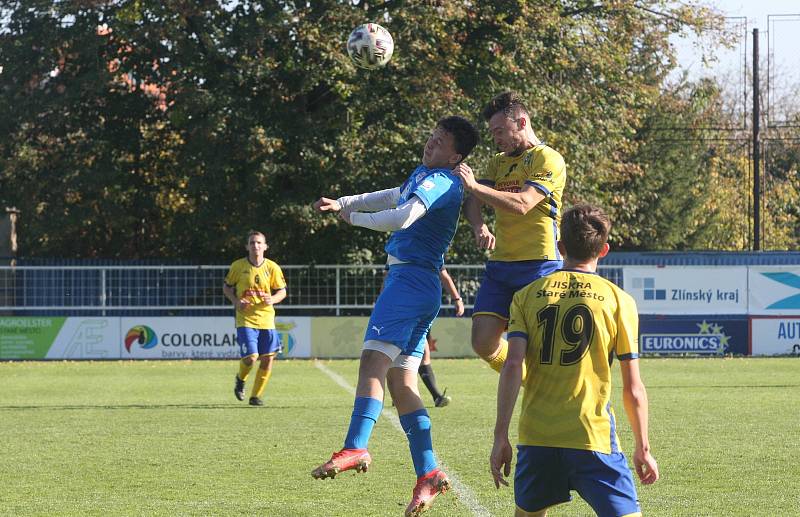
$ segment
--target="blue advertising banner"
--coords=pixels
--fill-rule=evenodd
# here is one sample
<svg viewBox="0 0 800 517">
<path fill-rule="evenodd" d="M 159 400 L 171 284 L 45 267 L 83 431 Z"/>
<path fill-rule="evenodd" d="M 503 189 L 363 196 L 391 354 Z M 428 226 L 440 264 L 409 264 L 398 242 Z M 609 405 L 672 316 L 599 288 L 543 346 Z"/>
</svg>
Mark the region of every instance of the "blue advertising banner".
<svg viewBox="0 0 800 517">
<path fill-rule="evenodd" d="M 687 354 L 720 355 L 726 354 L 745 355 L 749 353 L 749 320 L 745 317 L 737 317 L 714 315 L 682 316 L 672 315 L 666 316 L 640 315 L 639 340 L 640 354 Z"/>
</svg>

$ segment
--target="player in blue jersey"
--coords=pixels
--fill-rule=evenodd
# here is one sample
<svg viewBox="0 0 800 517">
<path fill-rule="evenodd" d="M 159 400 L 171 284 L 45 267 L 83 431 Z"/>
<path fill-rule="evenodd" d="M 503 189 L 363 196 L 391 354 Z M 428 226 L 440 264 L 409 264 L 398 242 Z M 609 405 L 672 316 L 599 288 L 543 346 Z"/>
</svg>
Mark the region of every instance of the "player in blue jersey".
<svg viewBox="0 0 800 517">
<path fill-rule="evenodd" d="M 325 479 L 347 470 L 366 471 L 371 461 L 367 446 L 373 428 L 383 408 L 384 386 L 386 381 L 408 440 L 417 480 L 406 515 L 417 515 L 429 507 L 436 496 L 449 488 L 449 479 L 437 466 L 431 439 L 431 421 L 420 397 L 417 384 L 417 373 L 423 353 L 426 336 L 440 308 L 442 288 L 439 275 L 444 256 L 456 231 L 463 195 L 463 186 L 451 169 L 465 159 L 477 143 L 478 133 L 474 125 L 464 118 L 452 116 L 441 119 L 425 145 L 421 165 L 417 167 L 400 187 L 337 199 L 321 198 L 313 204 L 318 212 L 338 212 L 341 219 L 353 225 L 392 233 L 386 245 L 388 274 L 367 326 L 361 358 L 353 412 L 343 448 L 311 473 L 314 478 Z"/>
</svg>

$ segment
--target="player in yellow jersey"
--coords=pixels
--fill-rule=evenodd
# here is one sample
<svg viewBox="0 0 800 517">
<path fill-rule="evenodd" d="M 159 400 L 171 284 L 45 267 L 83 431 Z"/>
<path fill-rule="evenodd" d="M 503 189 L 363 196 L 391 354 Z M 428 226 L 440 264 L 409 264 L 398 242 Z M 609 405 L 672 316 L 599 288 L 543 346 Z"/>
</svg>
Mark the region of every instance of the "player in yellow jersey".
<svg viewBox="0 0 800 517">
<path fill-rule="evenodd" d="M 599 516 L 641 516 L 632 474 L 617 441 L 615 414 L 610 404 L 611 384 L 611 365 L 614 355 L 619 359 L 622 377 L 624 404 L 635 442 L 633 462 L 641 482 L 647 486 L 659 478 L 657 463 L 651 454 L 648 436 L 648 402 L 645 388 L 640 377 L 638 359 L 638 314 L 633 298 L 615 285 L 596 274 L 597 261 L 608 253 L 609 220 L 601 209 L 588 205 L 578 205 L 565 213 L 561 222 L 561 240 L 557 245 L 565 257 L 563 269 L 537 280 L 515 294 L 510 311 L 508 356 L 500 376 L 494 444 L 490 458 L 490 467 L 496 486 L 505 485 L 511 468 L 512 450 L 508 437 L 509 425 L 521 384 L 523 363 L 528 368 L 519 423 L 519 443 L 514 485 L 516 516 L 544 517 L 551 506 L 571 500 L 570 490 L 575 490 L 588 502 Z"/>
<path fill-rule="evenodd" d="M 278 264 L 263 256 L 268 248 L 263 232 L 251 231 L 247 237 L 248 256 L 232 263 L 223 285 L 223 294 L 235 305 L 236 315 L 237 338 L 242 357 L 235 383 L 234 394 L 239 401 L 244 400 L 245 381 L 257 359 L 260 363 L 249 401 L 250 406 L 263 406 L 262 394 L 271 375 L 274 357 L 281 351 L 281 342 L 275 326 L 275 312 L 274 305 L 284 300 L 287 294 L 284 276 Z"/>
<path fill-rule="evenodd" d="M 538 139 L 533 131 L 529 113 L 521 98 L 516 93 L 506 92 L 497 96 L 488 103 L 483 112 L 496 145 L 501 152 L 491 159 L 482 177 L 477 180 L 467 164 L 460 164 L 453 172 L 460 177 L 469 196 L 464 205 L 464 212 L 473 229 L 478 247 L 494 250 L 485 271 L 472 313 L 472 345 L 475 352 L 499 372 L 507 355 L 508 343 L 502 338 L 509 316 L 509 307 L 514 293 L 536 279 L 558 269 L 562 264 L 557 245 L 562 193 L 566 179 L 566 169 L 563 157 Z M 481 211 L 483 204 L 493 207 L 496 213 L 495 237 L 484 222 Z"/>
</svg>

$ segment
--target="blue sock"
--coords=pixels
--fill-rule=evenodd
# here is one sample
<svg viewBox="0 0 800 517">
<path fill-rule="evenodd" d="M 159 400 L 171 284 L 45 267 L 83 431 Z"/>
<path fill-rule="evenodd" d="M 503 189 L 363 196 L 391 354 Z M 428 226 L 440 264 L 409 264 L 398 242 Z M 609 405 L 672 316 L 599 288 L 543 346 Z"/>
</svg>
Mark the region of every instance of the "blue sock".
<svg viewBox="0 0 800 517">
<path fill-rule="evenodd" d="M 401 425 L 408 438 L 412 459 L 417 477 L 420 477 L 432 471 L 438 466 L 432 449 L 431 428 L 431 421 L 425 408 L 400 416 Z"/>
<path fill-rule="evenodd" d="M 344 448 L 349 449 L 363 449 L 367 448 L 369 439 L 374 426 L 383 408 L 383 402 L 379 400 L 367 397 L 356 397 L 348 431 L 344 444 Z"/>
</svg>

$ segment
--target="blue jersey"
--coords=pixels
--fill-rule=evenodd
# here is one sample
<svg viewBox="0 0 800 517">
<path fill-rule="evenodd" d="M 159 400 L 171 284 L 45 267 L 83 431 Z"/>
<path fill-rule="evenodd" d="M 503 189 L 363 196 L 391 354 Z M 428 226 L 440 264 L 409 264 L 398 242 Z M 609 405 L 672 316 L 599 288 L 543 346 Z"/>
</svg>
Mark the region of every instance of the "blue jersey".
<svg viewBox="0 0 800 517">
<path fill-rule="evenodd" d="M 427 208 L 426 214 L 407 228 L 393 232 L 385 247 L 387 253 L 401 261 L 440 270 L 444 263 L 444 256 L 455 234 L 460 213 L 463 195 L 463 187 L 459 178 L 453 175 L 452 171 L 440 168 L 432 169 L 420 164 L 402 186 L 398 206 L 408 201 L 413 196 L 417 196 Z"/>
</svg>

